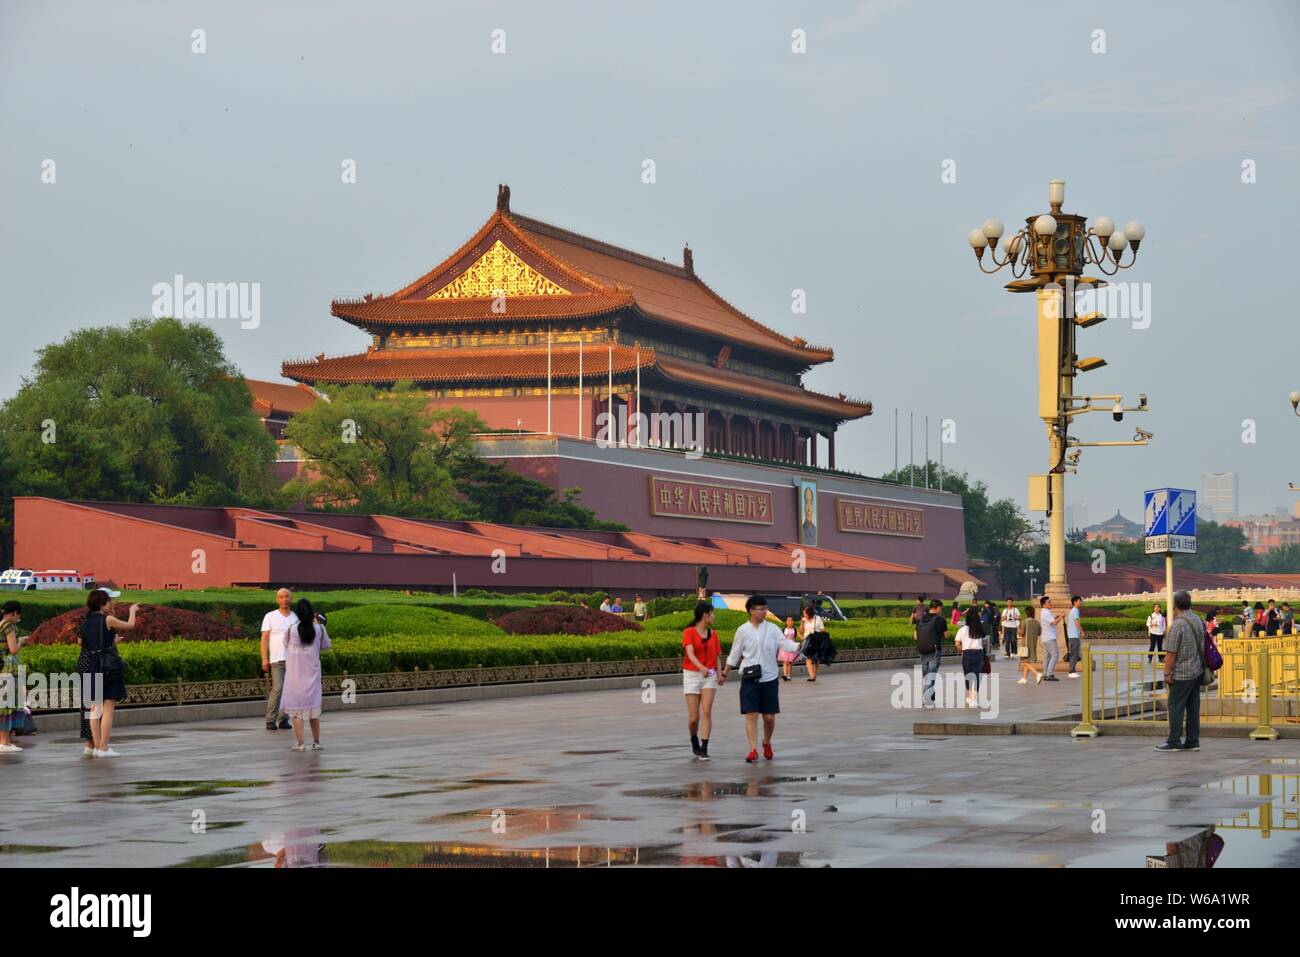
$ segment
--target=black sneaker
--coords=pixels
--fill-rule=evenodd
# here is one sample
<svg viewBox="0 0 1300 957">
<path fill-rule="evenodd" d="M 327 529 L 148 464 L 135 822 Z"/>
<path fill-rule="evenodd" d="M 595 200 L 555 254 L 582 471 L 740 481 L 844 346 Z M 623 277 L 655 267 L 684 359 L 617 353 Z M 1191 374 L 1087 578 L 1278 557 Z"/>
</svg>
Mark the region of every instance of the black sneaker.
<svg viewBox="0 0 1300 957">
<path fill-rule="evenodd" d="M 291 729 L 291 723 L 287 717 L 282 717 L 278 726 L 279 729 L 287 730 Z"/>
<path fill-rule="evenodd" d="M 1184 750 L 1183 746 L 1178 744 L 1170 744 L 1166 742 L 1154 748 L 1154 750 L 1161 752 L 1172 752 Z"/>
<path fill-rule="evenodd" d="M 1054 675 L 1049 675 L 1043 679 L 1045 681 L 1058 682 L 1059 678 Z"/>
<path fill-rule="evenodd" d="M 273 731 L 277 729 L 275 721 L 266 721 L 266 730 Z"/>
<path fill-rule="evenodd" d="M 691 743 L 692 752 L 697 758 L 701 756 L 701 748 L 697 740 L 692 740 Z"/>
<path fill-rule="evenodd" d="M 1182 750 L 1187 751 L 1199 751 L 1199 744 L 1186 744 L 1188 745 L 1183 745 Z"/>
</svg>

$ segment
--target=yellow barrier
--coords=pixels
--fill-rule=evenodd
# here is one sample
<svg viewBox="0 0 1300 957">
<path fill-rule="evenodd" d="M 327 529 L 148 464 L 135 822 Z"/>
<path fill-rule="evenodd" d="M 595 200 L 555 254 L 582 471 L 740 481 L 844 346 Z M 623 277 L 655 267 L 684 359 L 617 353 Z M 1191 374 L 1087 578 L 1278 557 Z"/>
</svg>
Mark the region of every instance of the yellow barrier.
<svg viewBox="0 0 1300 957">
<path fill-rule="evenodd" d="M 1219 645 L 1224 662 L 1215 683 L 1201 690 L 1200 719 L 1202 724 L 1250 728 L 1249 737 L 1254 740 L 1272 740 L 1279 737 L 1274 724 L 1300 724 L 1300 640 L 1294 639 L 1230 640 Z M 1133 650 L 1096 650 L 1088 643 L 1084 647 L 1080 723 L 1071 731 L 1074 737 L 1091 737 L 1102 733 L 1107 725 L 1163 724 L 1168 721 L 1162 654 Z"/>
<path fill-rule="evenodd" d="M 1265 774 L 1238 776 L 1223 782 L 1211 783 L 1207 787 L 1225 790 L 1236 795 L 1262 798 L 1256 806 L 1233 815 L 1231 823 L 1216 823 L 1217 829 L 1248 829 L 1261 831 L 1263 837 L 1268 837 L 1273 830 L 1300 830 L 1300 774 L 1291 773 L 1281 774 Z"/>
</svg>

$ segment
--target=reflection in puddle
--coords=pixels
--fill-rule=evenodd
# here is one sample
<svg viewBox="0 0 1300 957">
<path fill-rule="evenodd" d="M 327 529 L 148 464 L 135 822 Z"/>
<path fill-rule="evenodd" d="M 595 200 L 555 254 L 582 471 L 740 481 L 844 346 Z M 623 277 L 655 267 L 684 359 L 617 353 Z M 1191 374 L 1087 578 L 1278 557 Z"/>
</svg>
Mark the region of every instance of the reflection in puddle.
<svg viewBox="0 0 1300 957">
<path fill-rule="evenodd" d="M 683 787 L 636 790 L 625 792 L 625 796 L 660 798 L 674 800 L 702 801 L 727 796 L 766 797 L 772 796 L 771 788 L 775 785 L 786 783 L 818 783 L 835 779 L 835 774 L 804 776 L 769 776 L 743 782 L 715 784 L 707 781 L 694 782 Z"/>
<path fill-rule="evenodd" d="M 641 866 L 790 867 L 802 866 L 802 852 L 765 852 L 748 854 L 699 856 L 683 854 L 680 845 L 616 846 L 588 846 L 574 845 L 533 848 L 513 848 L 459 843 L 358 841 L 320 843 L 314 839 L 320 833 L 313 829 L 300 829 L 270 838 L 265 842 L 194 858 L 176 866 L 189 868 L 253 865 L 293 868 L 311 867 L 534 868 L 556 868 Z"/>
<path fill-rule="evenodd" d="M 1300 867 L 1300 773 L 1273 773 L 1237 776 L 1205 785 L 1208 789 L 1259 800 L 1255 804 L 1226 818 L 1179 842 L 1167 843 L 1164 855 L 1147 855 L 1147 867 L 1206 868 L 1217 866 L 1266 867 Z M 1272 765 L 1293 766 L 1300 763 L 1300 758 L 1275 758 L 1268 761 Z"/>
<path fill-rule="evenodd" d="M 168 798 L 184 798 L 203 797 L 227 794 L 236 789 L 263 787 L 269 785 L 271 781 L 257 780 L 153 780 L 149 781 L 129 782 L 135 792 L 117 792 L 112 797 L 125 797 L 134 795 Z"/>
</svg>

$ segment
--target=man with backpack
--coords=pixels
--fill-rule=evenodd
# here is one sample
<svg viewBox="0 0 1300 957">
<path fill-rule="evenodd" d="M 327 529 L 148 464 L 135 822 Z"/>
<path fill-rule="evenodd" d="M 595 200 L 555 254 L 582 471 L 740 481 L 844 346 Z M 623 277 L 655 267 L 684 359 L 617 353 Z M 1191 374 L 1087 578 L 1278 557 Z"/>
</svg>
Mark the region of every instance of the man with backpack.
<svg viewBox="0 0 1300 957">
<path fill-rule="evenodd" d="M 933 598 L 929 603 L 928 609 L 916 624 L 915 637 L 923 675 L 923 702 L 935 703 L 935 684 L 940 666 L 942 645 L 946 630 L 946 623 L 942 613 L 942 602 Z"/>
<path fill-rule="evenodd" d="M 1181 589 L 1173 595 L 1173 621 L 1168 630 L 1164 651 L 1164 678 L 1168 692 L 1169 738 L 1154 749 L 1162 752 L 1199 750 L 1200 694 L 1207 673 L 1206 650 L 1207 635 L 1204 623 L 1191 608 L 1191 594 Z M 1184 739 L 1184 719 L 1186 723 L 1186 734 Z"/>
</svg>

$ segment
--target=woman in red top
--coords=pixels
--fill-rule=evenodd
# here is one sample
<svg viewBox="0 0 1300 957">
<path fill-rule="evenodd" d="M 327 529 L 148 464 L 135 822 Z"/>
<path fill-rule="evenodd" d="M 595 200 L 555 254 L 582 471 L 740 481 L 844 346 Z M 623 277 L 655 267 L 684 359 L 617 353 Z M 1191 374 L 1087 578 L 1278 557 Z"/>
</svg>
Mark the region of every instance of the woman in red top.
<svg viewBox="0 0 1300 957">
<path fill-rule="evenodd" d="M 711 601 L 701 600 L 695 606 L 692 624 L 683 631 L 683 688 L 688 711 L 688 724 L 693 754 L 700 760 L 711 760 L 707 750 L 711 729 L 711 710 L 718 685 L 725 680 L 716 666 L 720 652 L 720 639 L 713 628 L 714 610 Z"/>
</svg>

